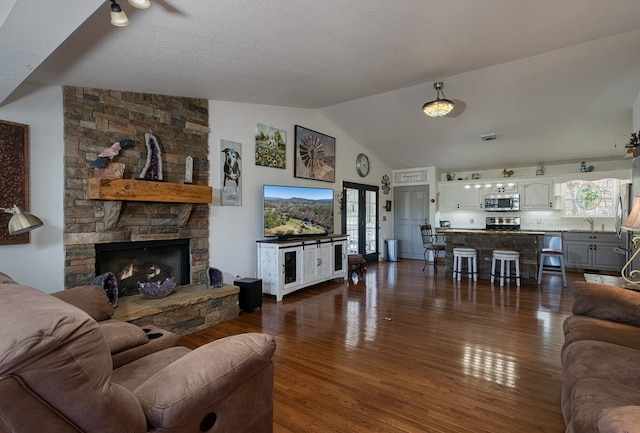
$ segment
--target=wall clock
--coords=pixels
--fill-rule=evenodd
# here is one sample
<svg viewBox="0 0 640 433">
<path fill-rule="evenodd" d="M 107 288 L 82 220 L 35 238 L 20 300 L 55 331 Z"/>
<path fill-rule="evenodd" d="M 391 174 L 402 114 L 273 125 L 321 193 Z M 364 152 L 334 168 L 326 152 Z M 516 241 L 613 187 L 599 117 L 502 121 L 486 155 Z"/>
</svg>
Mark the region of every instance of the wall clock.
<svg viewBox="0 0 640 433">
<path fill-rule="evenodd" d="M 368 175 L 370 169 L 369 160 L 368 158 L 365 154 L 361 153 L 357 156 L 356 161 L 356 169 L 358 173 L 361 177 L 364 177 Z"/>
</svg>

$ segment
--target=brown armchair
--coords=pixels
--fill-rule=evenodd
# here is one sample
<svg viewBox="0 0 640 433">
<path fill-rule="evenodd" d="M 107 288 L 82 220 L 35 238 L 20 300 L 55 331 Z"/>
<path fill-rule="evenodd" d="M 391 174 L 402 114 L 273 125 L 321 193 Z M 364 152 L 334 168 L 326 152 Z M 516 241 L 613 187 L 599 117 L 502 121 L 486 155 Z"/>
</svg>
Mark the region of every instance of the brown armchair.
<svg viewBox="0 0 640 433">
<path fill-rule="evenodd" d="M 85 312 L 75 306 L 32 288 L 18 284 L 7 278 L 0 278 L 0 407 L 0 432 L 89 432 L 93 433 L 156 432 L 267 433 L 273 430 L 273 365 L 271 359 L 275 349 L 274 338 L 264 334 L 242 334 L 218 340 L 193 350 L 182 347 L 172 347 L 147 355 L 114 370 L 109 345 L 96 321 Z"/>
</svg>

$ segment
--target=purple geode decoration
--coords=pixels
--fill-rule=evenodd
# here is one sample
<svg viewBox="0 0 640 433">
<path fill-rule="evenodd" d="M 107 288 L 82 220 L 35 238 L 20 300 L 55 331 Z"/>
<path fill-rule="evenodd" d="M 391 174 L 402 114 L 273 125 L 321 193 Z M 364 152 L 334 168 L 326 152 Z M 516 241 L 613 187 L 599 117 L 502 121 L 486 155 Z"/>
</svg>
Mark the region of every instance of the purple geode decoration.
<svg viewBox="0 0 640 433">
<path fill-rule="evenodd" d="M 214 288 L 218 288 L 223 286 L 223 275 L 220 270 L 216 268 L 210 267 L 207 272 L 206 279 L 206 287 L 209 289 Z"/>
<path fill-rule="evenodd" d="M 147 157 L 145 165 L 139 176 L 139 179 L 159 181 L 163 180 L 161 151 L 158 142 L 155 136 L 150 133 L 145 133 L 145 144 L 147 148 Z"/>
<path fill-rule="evenodd" d="M 144 297 L 155 298 L 163 298 L 169 295 L 173 290 L 176 286 L 175 280 L 172 276 L 171 278 L 167 278 L 160 282 L 143 282 L 139 283 L 139 291 Z"/>
<path fill-rule="evenodd" d="M 119 292 L 118 294 L 117 280 L 113 272 L 107 272 L 103 274 L 98 276 L 94 279 L 93 284 L 97 285 L 101 285 L 105 291 L 107 295 L 109 300 L 114 308 L 117 307 Z"/>
</svg>

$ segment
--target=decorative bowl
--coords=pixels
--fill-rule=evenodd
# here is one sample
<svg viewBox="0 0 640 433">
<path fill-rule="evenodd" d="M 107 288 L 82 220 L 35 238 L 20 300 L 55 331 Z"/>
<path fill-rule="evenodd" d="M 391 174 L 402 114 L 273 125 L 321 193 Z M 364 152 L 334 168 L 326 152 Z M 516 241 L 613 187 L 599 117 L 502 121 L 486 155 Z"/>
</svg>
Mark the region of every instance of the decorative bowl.
<svg viewBox="0 0 640 433">
<path fill-rule="evenodd" d="M 142 296 L 148 298 L 154 298 L 156 299 L 165 297 L 172 293 L 176 286 L 175 280 L 172 276 L 171 278 L 167 278 L 162 281 L 154 282 L 143 282 L 139 283 L 139 291 Z"/>
</svg>

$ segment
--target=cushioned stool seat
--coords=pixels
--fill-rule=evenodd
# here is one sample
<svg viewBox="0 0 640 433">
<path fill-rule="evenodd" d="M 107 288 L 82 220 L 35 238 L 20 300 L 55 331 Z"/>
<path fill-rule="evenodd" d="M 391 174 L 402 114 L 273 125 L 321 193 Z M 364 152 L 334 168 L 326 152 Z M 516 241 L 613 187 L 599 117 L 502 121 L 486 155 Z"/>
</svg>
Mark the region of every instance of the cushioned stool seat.
<svg viewBox="0 0 640 433">
<path fill-rule="evenodd" d="M 565 287 L 567 287 L 567 281 L 565 269 L 564 258 L 563 251 L 553 249 L 543 248 L 541 251 L 540 256 L 538 278 L 537 282 L 541 285 L 542 275 L 544 273 L 554 273 L 562 275 L 563 285 Z M 545 258 L 553 258 L 558 261 L 559 265 L 545 265 Z"/>
<path fill-rule="evenodd" d="M 512 261 L 515 265 L 515 273 L 516 285 L 520 287 L 520 281 L 519 258 L 520 253 L 516 251 L 506 250 L 494 250 L 492 258 L 491 279 L 491 283 L 494 282 L 496 274 L 495 270 L 496 266 L 496 261 L 500 259 L 500 286 L 504 286 L 505 277 L 509 282 L 511 277 L 510 273 L 511 263 Z M 506 275 L 505 272 L 505 263 L 506 265 Z"/>
<path fill-rule="evenodd" d="M 454 262 L 453 263 L 453 276 L 454 280 L 460 281 L 462 272 L 462 259 L 467 258 L 467 275 L 470 280 L 473 275 L 473 281 L 477 281 L 477 251 L 473 248 L 458 247 L 453 249 Z"/>
</svg>

